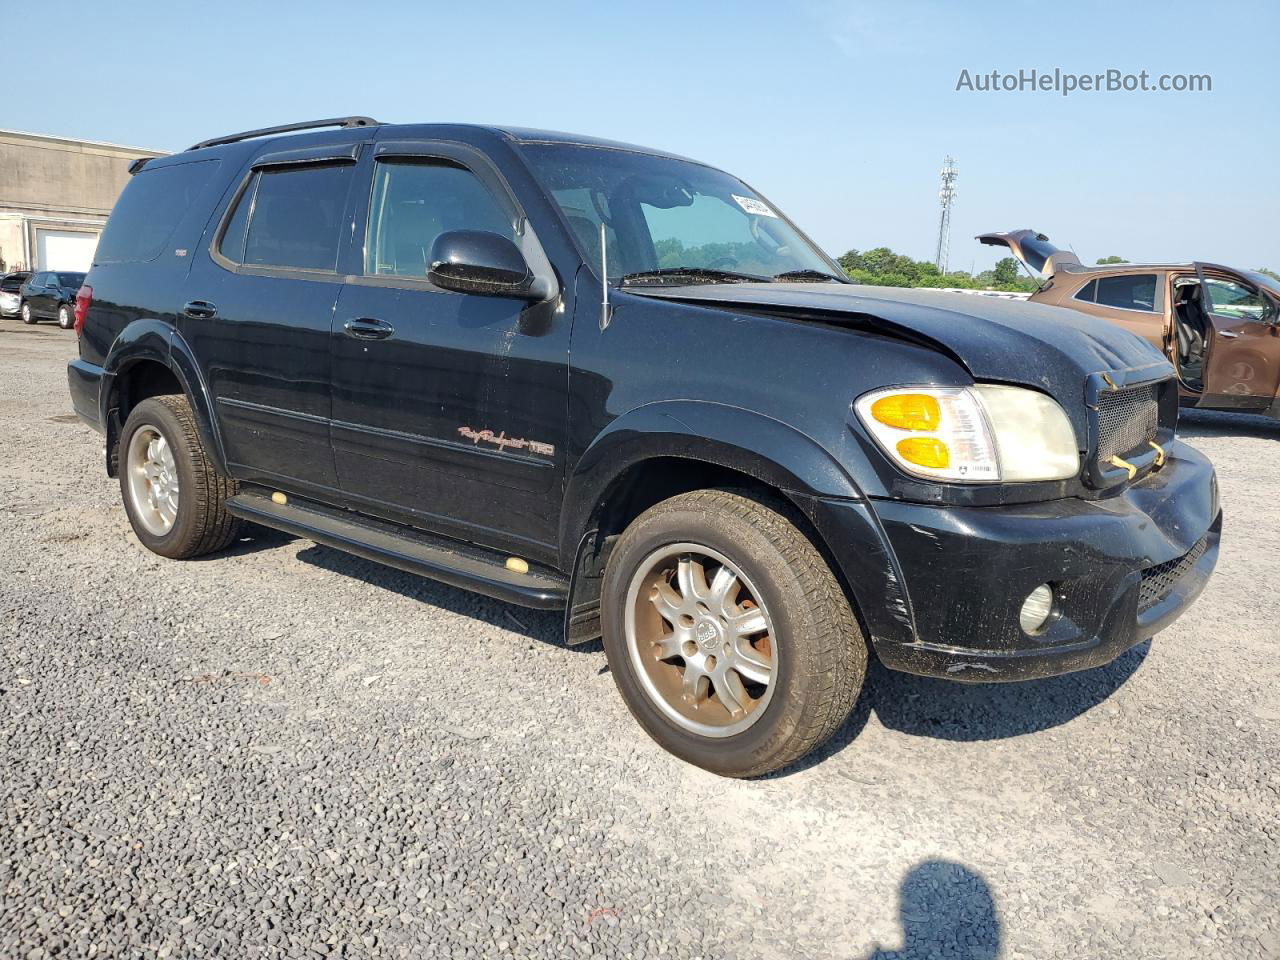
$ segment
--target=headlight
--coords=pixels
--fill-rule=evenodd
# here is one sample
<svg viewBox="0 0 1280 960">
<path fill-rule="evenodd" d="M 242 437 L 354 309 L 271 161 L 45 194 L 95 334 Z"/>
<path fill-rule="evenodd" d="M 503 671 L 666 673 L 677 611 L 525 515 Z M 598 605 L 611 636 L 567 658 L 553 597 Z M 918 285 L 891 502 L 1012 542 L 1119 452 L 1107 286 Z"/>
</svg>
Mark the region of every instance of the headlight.
<svg viewBox="0 0 1280 960">
<path fill-rule="evenodd" d="M 1079 456 L 1074 432 L 1063 410 L 1052 398 L 1029 389 L 1002 385 L 980 384 L 965 388 L 921 386 L 877 390 L 858 399 L 854 407 L 860 419 L 892 460 L 910 473 L 926 478 L 967 482 L 1021 482 L 1066 479 L 1079 473 Z"/>
</svg>

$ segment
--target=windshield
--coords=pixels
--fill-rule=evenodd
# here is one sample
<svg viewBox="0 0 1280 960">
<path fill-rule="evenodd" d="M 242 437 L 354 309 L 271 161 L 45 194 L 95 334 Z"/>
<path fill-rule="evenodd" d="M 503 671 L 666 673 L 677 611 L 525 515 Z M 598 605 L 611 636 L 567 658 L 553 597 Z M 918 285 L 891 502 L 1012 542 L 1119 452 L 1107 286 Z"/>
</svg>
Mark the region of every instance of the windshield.
<svg viewBox="0 0 1280 960">
<path fill-rule="evenodd" d="M 708 282 L 714 272 L 750 279 L 771 279 L 783 273 L 813 272 L 838 279 L 839 273 L 805 237 L 744 183 L 725 173 L 692 162 L 615 149 L 559 144 L 530 144 L 522 148 L 538 176 L 571 227 L 584 256 L 597 271 L 601 262 L 600 227 L 605 226 L 609 280 L 614 282 L 655 271 L 668 273 L 662 280 L 673 283 Z M 702 275 L 682 275 L 681 270 L 703 271 Z"/>
</svg>

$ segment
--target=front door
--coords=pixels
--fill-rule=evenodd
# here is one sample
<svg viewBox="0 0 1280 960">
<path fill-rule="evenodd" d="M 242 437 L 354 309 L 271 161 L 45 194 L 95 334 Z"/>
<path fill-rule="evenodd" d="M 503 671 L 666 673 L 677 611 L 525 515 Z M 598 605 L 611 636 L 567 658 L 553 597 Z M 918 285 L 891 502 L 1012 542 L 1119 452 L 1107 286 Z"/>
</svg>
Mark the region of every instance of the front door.
<svg viewBox="0 0 1280 960">
<path fill-rule="evenodd" d="M 362 258 L 357 242 L 335 312 L 331 342 L 333 398 L 332 440 L 341 487 L 370 513 L 527 556 L 549 555 L 556 541 L 566 433 L 568 318 L 554 313 L 554 303 L 531 306 L 520 299 L 448 292 L 427 281 L 430 250 L 440 233 L 460 229 L 489 231 L 511 238 L 532 261 L 536 241 L 516 202 L 484 158 L 458 145 L 384 144 L 362 162 L 367 178 L 368 212 L 357 213 L 356 236 L 364 238 Z"/>
<path fill-rule="evenodd" d="M 1272 305 L 1253 285 L 1233 274 L 1197 267 L 1203 293 L 1202 300 L 1212 325 L 1205 368 L 1205 392 L 1212 405 L 1251 409 L 1266 408 L 1274 401 L 1280 381 L 1280 338 Z"/>
<path fill-rule="evenodd" d="M 35 275 L 30 285 L 27 299 L 32 317 L 47 318 L 53 316 L 56 291 L 56 275 L 52 273 L 42 272 Z"/>
</svg>

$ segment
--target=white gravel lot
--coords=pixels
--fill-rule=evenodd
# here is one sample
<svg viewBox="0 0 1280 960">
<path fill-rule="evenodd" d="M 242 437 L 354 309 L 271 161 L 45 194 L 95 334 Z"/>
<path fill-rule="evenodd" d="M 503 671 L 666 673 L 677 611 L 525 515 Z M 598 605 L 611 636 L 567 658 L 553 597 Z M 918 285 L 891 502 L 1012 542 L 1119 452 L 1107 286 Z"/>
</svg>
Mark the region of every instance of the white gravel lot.
<svg viewBox="0 0 1280 960">
<path fill-rule="evenodd" d="M 670 758 L 644 736 L 615 693 L 600 647 L 564 648 L 558 617 L 509 607 L 274 533 L 259 533 L 226 555 L 180 564 L 149 555 L 132 536 L 94 434 L 72 416 L 63 373 L 74 335 L 0 321 L 0 957 L 480 957 L 879 958 L 1280 957 L 1280 669 L 1280 424 L 1253 418 L 1189 413 L 1181 432 L 1216 461 L 1227 517 L 1219 569 L 1198 604 L 1172 628 L 1101 670 L 1022 685 L 965 687 L 873 669 L 858 712 L 834 742 L 796 769 L 755 783 L 722 780 Z"/>
</svg>

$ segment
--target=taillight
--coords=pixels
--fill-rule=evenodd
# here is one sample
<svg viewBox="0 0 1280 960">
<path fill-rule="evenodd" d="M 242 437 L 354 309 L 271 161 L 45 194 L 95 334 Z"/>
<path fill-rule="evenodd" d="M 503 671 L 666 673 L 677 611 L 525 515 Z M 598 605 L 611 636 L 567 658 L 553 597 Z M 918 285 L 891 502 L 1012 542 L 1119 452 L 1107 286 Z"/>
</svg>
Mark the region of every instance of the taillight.
<svg viewBox="0 0 1280 960">
<path fill-rule="evenodd" d="M 79 289 L 76 295 L 74 313 L 74 328 L 77 335 L 81 334 L 87 314 L 93 298 L 93 288 L 85 283 Z"/>
</svg>

